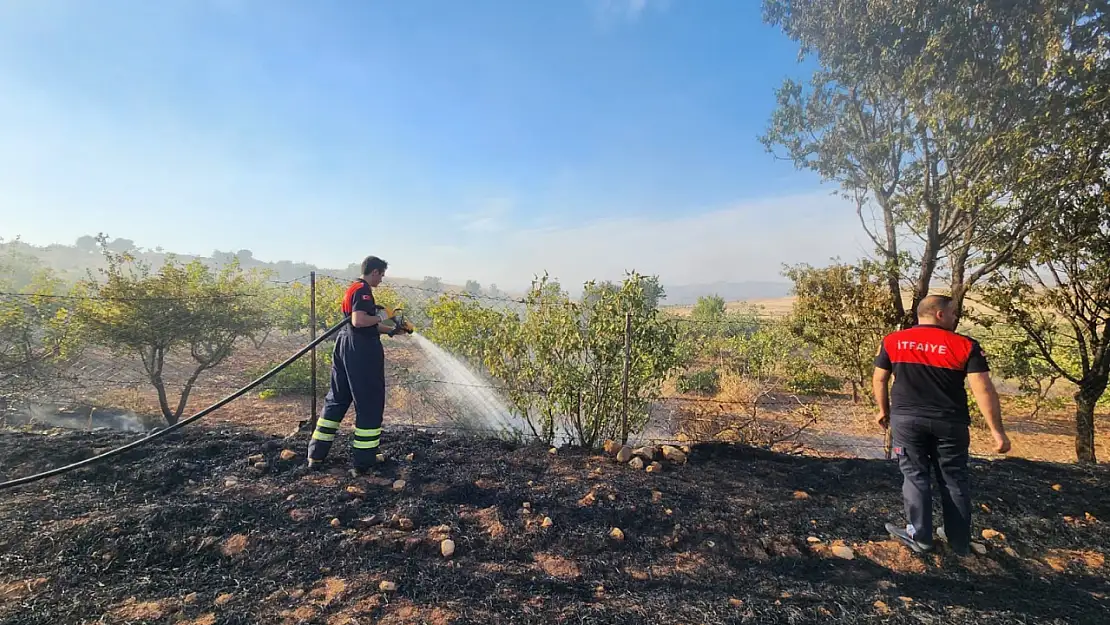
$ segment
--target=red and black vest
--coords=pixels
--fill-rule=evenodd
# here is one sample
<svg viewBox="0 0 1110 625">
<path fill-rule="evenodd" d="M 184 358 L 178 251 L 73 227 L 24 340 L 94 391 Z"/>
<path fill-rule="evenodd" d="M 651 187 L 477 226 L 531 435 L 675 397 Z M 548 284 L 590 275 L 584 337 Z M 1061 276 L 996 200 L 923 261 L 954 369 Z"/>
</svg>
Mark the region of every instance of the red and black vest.
<svg viewBox="0 0 1110 625">
<path fill-rule="evenodd" d="M 894 376 L 890 399 L 892 416 L 927 417 L 969 424 L 968 396 L 965 386 L 967 373 L 990 371 L 986 357 L 979 343 L 972 338 L 932 325 L 920 325 L 885 336 L 875 360 L 876 367 L 892 371 Z"/>
</svg>

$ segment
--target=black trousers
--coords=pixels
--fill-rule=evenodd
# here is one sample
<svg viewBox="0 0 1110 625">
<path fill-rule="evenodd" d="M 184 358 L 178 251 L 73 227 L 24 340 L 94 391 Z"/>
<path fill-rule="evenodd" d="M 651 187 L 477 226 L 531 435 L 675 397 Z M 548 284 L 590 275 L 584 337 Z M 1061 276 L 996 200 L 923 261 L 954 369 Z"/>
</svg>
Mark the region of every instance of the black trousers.
<svg viewBox="0 0 1110 625">
<path fill-rule="evenodd" d="M 336 437 L 340 424 L 353 401 L 355 408 L 355 425 L 352 443 L 352 462 L 357 469 L 372 466 L 378 451 L 385 403 L 384 354 L 382 342 L 378 337 L 355 336 L 345 331 L 340 333 L 333 350 L 333 359 L 329 391 L 308 448 L 308 457 L 313 460 L 322 460 L 326 458 Z"/>
<path fill-rule="evenodd" d="M 931 545 L 933 541 L 932 492 L 931 473 L 936 475 L 942 505 L 944 528 L 950 547 L 963 554 L 970 548 L 971 526 L 971 497 L 968 465 L 970 438 L 969 425 L 922 417 L 892 416 L 893 450 L 903 474 L 903 495 L 909 531 L 918 542 Z"/>
</svg>

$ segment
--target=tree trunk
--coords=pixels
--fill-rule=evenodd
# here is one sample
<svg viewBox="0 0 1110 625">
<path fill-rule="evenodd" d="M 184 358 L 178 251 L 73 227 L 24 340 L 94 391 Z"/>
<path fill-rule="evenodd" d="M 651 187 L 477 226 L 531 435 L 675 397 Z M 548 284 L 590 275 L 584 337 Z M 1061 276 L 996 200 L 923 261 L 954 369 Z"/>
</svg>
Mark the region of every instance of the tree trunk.
<svg viewBox="0 0 1110 625">
<path fill-rule="evenodd" d="M 1094 415 L 1097 402 L 1107 387 L 1107 378 L 1093 380 L 1089 379 L 1084 380 L 1075 396 L 1076 408 L 1076 437 L 1075 442 L 1077 463 L 1096 463 L 1094 420 Z"/>
<path fill-rule="evenodd" d="M 895 317 L 901 320 L 904 326 L 907 315 L 902 298 L 901 289 L 901 273 L 898 265 L 899 261 L 897 223 L 894 213 L 894 209 L 889 195 L 884 194 L 881 189 L 874 194 L 878 200 L 883 213 L 886 246 L 883 252 L 886 265 L 887 283 L 891 298 L 892 309 Z"/>
<path fill-rule="evenodd" d="M 164 417 L 169 425 L 174 425 L 177 421 L 177 416 L 171 408 L 170 408 L 166 391 L 165 386 L 160 374 L 156 376 L 152 376 L 152 382 L 156 389 L 161 409 Z"/>
</svg>

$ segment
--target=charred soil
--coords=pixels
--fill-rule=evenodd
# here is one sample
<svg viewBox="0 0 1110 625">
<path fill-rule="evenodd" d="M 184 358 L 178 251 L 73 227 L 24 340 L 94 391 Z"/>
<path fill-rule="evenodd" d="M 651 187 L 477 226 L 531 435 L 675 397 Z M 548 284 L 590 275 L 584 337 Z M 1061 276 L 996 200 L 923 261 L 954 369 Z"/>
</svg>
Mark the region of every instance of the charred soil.
<svg viewBox="0 0 1110 625">
<path fill-rule="evenodd" d="M 573 449 L 557 450 L 417 431 L 386 431 L 385 462 L 372 476 L 352 477 L 346 471 L 349 439 L 341 434 L 329 469 L 309 472 L 304 464 L 305 435 L 288 441 L 249 430 L 187 428 L 105 462 L 0 494 L 0 622 L 36 624 L 81 623 L 584 623 L 1110 623 L 1110 585 L 1105 557 L 1110 539 L 1110 499 L 1106 469 L 1009 460 L 973 463 L 975 534 L 986 553 L 959 559 L 943 548 L 933 555 L 914 555 L 885 536 L 883 522 L 901 522 L 900 473 L 886 461 L 790 456 L 723 444 L 693 446 L 684 465 L 664 462 L 663 472 L 638 471 L 599 454 Z M 0 433 L 0 479 L 12 479 L 89 456 L 132 440 L 132 435 L 108 432 L 22 433 Z"/>
</svg>

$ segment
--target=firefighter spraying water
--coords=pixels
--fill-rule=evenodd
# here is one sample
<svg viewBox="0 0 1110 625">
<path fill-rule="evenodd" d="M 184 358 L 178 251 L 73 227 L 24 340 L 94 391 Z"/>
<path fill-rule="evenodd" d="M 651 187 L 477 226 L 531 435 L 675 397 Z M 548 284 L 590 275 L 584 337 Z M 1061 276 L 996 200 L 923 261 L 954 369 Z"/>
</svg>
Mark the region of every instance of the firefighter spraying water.
<svg viewBox="0 0 1110 625">
<path fill-rule="evenodd" d="M 380 284 L 389 264 L 375 256 L 369 256 L 362 262 L 360 278 L 348 287 L 342 303 L 343 313 L 351 318 L 338 334 L 334 349 L 329 391 L 313 432 L 308 449 L 309 466 L 314 468 L 323 464 L 337 435 L 341 422 L 353 402 L 355 409 L 355 426 L 352 438 L 352 462 L 354 471 L 365 472 L 377 461 L 386 396 L 384 352 L 380 335 L 394 336 L 413 333 L 413 325 L 405 320 L 402 310 L 392 310 L 375 302 L 373 288 Z"/>
</svg>

